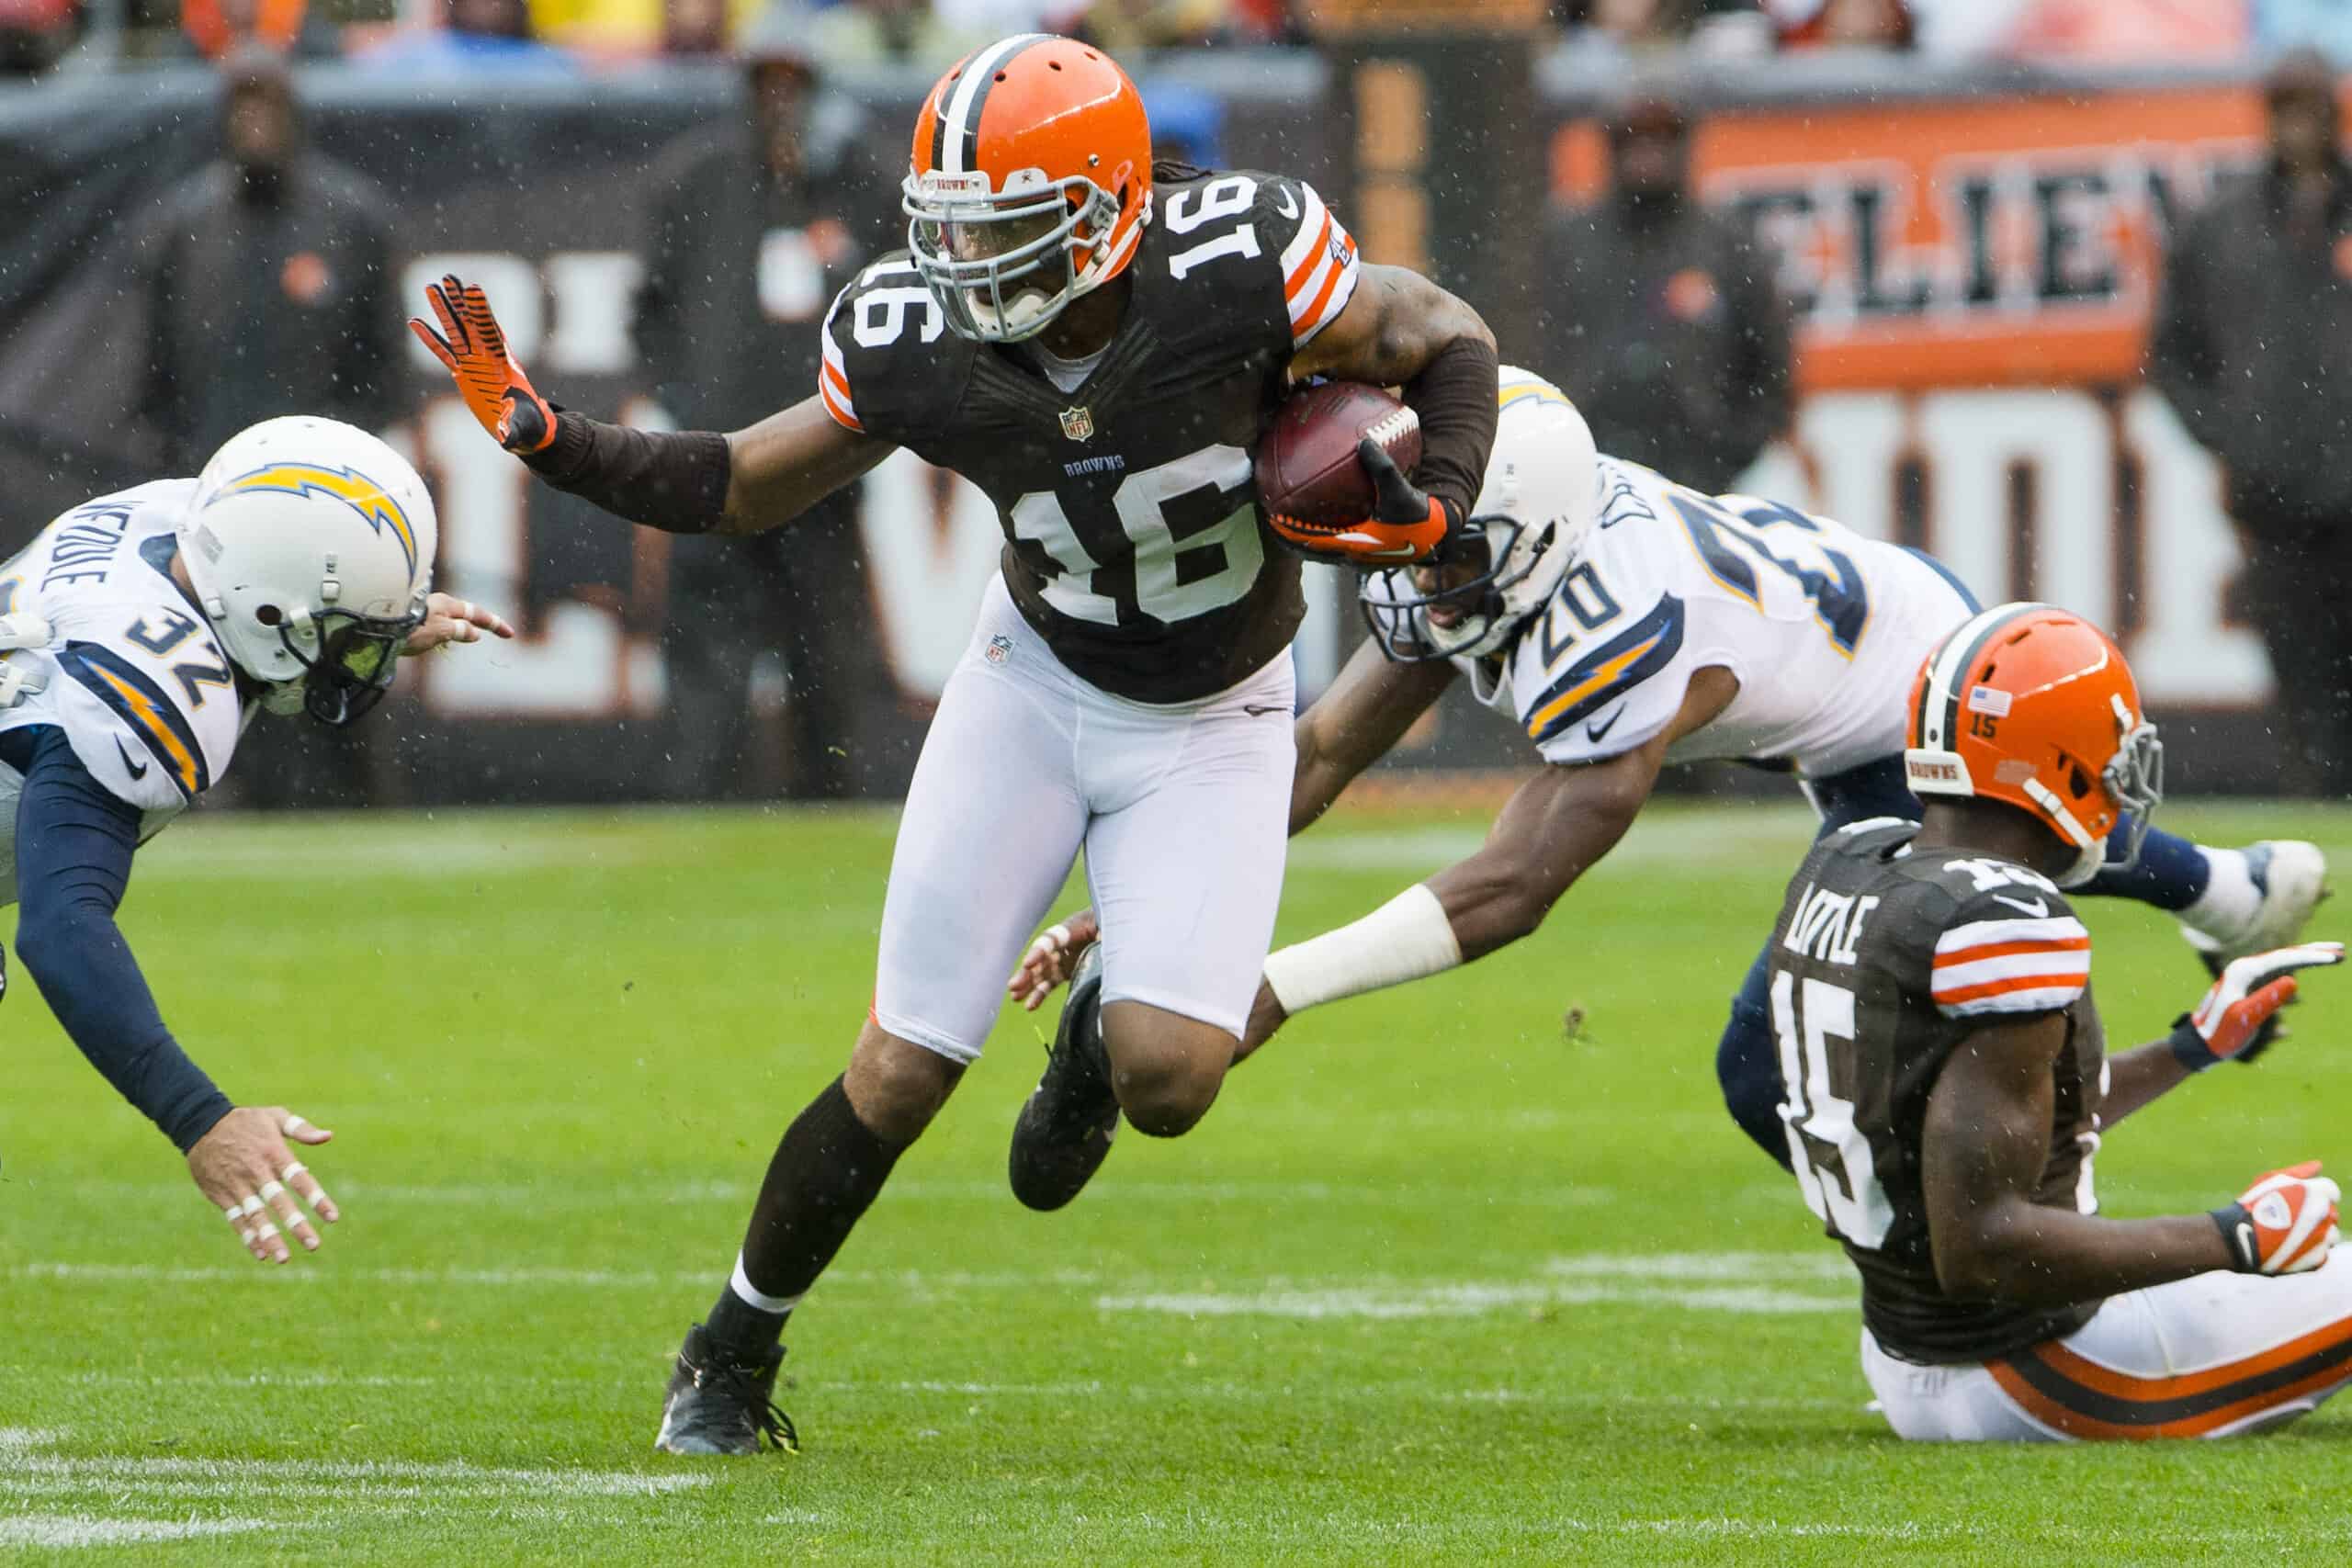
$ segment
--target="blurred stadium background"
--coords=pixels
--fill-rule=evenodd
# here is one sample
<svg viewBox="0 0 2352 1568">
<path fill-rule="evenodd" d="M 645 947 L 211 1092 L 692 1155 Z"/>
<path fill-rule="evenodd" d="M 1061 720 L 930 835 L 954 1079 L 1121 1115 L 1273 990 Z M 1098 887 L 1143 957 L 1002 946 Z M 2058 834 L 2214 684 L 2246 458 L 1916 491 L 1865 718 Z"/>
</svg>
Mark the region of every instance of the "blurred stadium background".
<svg viewBox="0 0 2352 1568">
<path fill-rule="evenodd" d="M 373 734 L 348 744 L 267 726 L 221 795 L 258 802 L 597 801 L 896 794 L 999 546 L 981 497 L 901 456 L 786 547 L 679 561 L 666 536 L 617 534 L 492 449 L 396 321 L 452 265 L 491 286 L 523 359 L 558 399 L 601 412 L 734 428 L 801 394 L 822 306 L 854 259 L 889 243 L 904 124 L 923 86 L 973 39 L 1033 26 L 1085 31 L 1135 64 L 1167 143 L 1200 160 L 1297 172 L 1327 192 L 1374 258 L 1426 267 L 1489 316 L 1505 353 L 1594 398 L 1575 347 L 1627 310 L 1623 292 L 1559 276 L 1544 232 L 1605 183 L 1603 125 L 1634 101 L 1669 101 L 1690 123 L 1694 192 L 1752 240 L 1743 279 L 1702 277 L 1665 306 L 1688 324 L 1739 283 L 1776 290 L 1793 318 L 1793 388 L 1745 486 L 1934 550 L 1985 594 L 2049 597 L 2118 629 L 2176 746 L 2177 789 L 2276 788 L 2268 660 L 2237 590 L 2240 557 L 2215 464 L 2141 373 L 2165 243 L 2184 216 L 2264 156 L 2261 72 L 2284 46 L 2352 47 L 2352 8 L 2309 0 L 1824 0 L 1381 4 L 1379 0 L 852 0 L 778 13 L 708 0 L 8 0 L 0 17 L 17 77 L 0 89 L 0 547 L 89 494 L 197 464 L 184 450 L 195 395 L 276 412 L 306 400 L 274 367 L 305 337 L 365 342 L 383 369 L 351 406 L 416 451 L 438 493 L 444 540 L 438 586 L 516 612 L 525 642 L 417 670 Z M 221 73 L 250 71 L 255 44 L 290 49 L 308 146 L 334 164 L 379 240 L 348 279 L 301 250 L 241 285 L 187 245 L 187 180 L 220 154 Z M 726 139 L 752 119 L 746 49 L 822 85 L 808 145 L 845 186 L 787 220 L 747 222 L 680 174 L 697 137 Z M 1357 634 L 1346 582 L 1313 568 L 1316 614 L 1297 651 L 1304 693 L 1319 688 Z M 1403 767 L 1487 767 L 1508 761 L 1504 730 L 1450 710 L 1397 760 Z M 649 268 L 671 278 L 669 314 L 650 321 Z M 364 321 L 330 312 L 358 288 Z"/>
</svg>

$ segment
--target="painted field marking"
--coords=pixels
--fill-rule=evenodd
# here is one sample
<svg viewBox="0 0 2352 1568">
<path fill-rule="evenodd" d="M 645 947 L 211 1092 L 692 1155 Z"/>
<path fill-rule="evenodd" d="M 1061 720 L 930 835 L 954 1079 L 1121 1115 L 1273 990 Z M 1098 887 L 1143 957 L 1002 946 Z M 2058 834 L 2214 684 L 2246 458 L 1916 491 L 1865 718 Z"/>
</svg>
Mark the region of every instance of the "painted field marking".
<svg viewBox="0 0 2352 1568">
<path fill-rule="evenodd" d="M 985 1290 L 1096 1289 L 1098 1310 L 1199 1316 L 1393 1319 L 1476 1316 L 1514 1308 L 1635 1304 L 1745 1314 L 1833 1313 L 1854 1311 L 1856 1294 L 1845 1260 L 1827 1252 L 1587 1253 L 1553 1258 L 1537 1265 L 1533 1278 L 1493 1280 L 1425 1279 L 1270 1280 L 1239 1290 L 1168 1289 L 1151 1280 L 1114 1281 L 1085 1269 L 990 1271 L 842 1271 L 826 1278 L 830 1289 L 925 1297 Z M 182 1269 L 145 1264 L 49 1262 L 11 1265 L 0 1277 L 49 1280 L 188 1284 L 254 1280 L 356 1283 L 447 1288 L 684 1288 L 707 1282 L 705 1271 L 634 1271 L 526 1267 L 501 1269 L 319 1269 L 263 1276 L 239 1264 Z"/>
<path fill-rule="evenodd" d="M 168 1520 L 109 1518 L 79 1512 L 67 1514 L 26 1514 L 0 1517 L 0 1548 L 72 1549 L 158 1543 L 277 1529 L 272 1521 L 241 1518 Z"/>
<path fill-rule="evenodd" d="M 1835 1293 L 1790 1288 L 1845 1280 L 1844 1260 L 1806 1254 L 1584 1254 L 1552 1259 L 1542 1269 L 1548 1278 L 1527 1280 L 1365 1281 L 1337 1285 L 1272 1284 L 1252 1290 L 1156 1292 L 1103 1294 L 1095 1303 L 1102 1311 L 1159 1313 L 1188 1316 L 1265 1316 L 1308 1320 L 1351 1318 L 1380 1320 L 1476 1316 L 1510 1309 L 1629 1304 L 1745 1314 L 1850 1313 L 1856 1305 L 1852 1288 Z"/>
</svg>

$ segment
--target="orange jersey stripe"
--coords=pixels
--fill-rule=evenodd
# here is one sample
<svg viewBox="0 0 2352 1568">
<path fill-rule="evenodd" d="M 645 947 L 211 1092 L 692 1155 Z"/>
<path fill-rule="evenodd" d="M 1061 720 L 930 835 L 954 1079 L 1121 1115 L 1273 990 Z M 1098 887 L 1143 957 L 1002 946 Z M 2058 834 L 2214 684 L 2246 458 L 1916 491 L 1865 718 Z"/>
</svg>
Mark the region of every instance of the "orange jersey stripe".
<svg viewBox="0 0 2352 1568">
<path fill-rule="evenodd" d="M 1324 215 L 1323 223 L 1315 242 L 1300 263 L 1284 282 L 1286 301 L 1295 299 L 1326 253 L 1332 220 L 1328 209 Z"/>
<path fill-rule="evenodd" d="M 820 378 L 820 400 L 828 413 L 838 423 L 854 431 L 863 433 L 862 423 L 843 403 L 829 383 Z"/>
<path fill-rule="evenodd" d="M 1940 968 L 2016 954 L 2087 951 L 2092 944 L 2086 934 L 2078 938 L 2038 939 L 1984 944 L 1937 954 L 1933 966 Z"/>
<path fill-rule="evenodd" d="M 2016 976 L 1960 987 L 1938 987 L 1932 990 L 1932 998 L 1940 1003 L 1960 1002 L 2029 989 L 2066 987 L 2082 989 L 2086 983 L 2086 977 L 2077 972 Z"/>
</svg>

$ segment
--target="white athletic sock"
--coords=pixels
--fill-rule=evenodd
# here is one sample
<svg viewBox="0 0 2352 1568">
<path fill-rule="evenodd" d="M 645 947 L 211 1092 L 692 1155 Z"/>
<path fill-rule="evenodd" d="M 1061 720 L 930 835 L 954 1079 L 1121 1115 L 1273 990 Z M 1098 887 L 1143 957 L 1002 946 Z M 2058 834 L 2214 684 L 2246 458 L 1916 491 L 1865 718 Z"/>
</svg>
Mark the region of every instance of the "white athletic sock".
<svg viewBox="0 0 2352 1568">
<path fill-rule="evenodd" d="M 803 1298 L 798 1295 L 787 1297 L 772 1296 L 759 1291 L 748 1279 L 740 1251 L 730 1280 L 730 1290 L 739 1300 L 756 1310 L 775 1315 L 788 1314 Z"/>
<path fill-rule="evenodd" d="M 2180 916 L 2184 922 L 2206 935 L 2227 942 L 2245 931 L 2258 915 L 2264 895 L 2253 881 L 2244 852 L 2233 849 L 2200 848 L 2211 871 L 2205 891 Z"/>
</svg>

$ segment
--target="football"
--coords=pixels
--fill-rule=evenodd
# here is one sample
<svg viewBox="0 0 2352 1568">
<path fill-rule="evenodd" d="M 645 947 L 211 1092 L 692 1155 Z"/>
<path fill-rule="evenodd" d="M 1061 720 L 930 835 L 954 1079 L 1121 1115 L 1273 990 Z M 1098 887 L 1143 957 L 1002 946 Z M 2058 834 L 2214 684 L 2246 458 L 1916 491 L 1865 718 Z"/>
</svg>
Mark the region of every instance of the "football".
<svg viewBox="0 0 2352 1568">
<path fill-rule="evenodd" d="M 1358 457 L 1359 442 L 1368 435 L 1379 443 L 1402 470 L 1410 471 L 1420 459 L 1421 435 L 1416 412 L 1383 388 L 1363 383 L 1332 380 L 1296 390 L 1283 402 L 1261 435 L 1255 451 L 1253 472 L 1261 504 L 1269 516 L 1294 519 L 1311 529 L 1340 527 L 1369 516 L 1374 502 L 1373 485 Z"/>
</svg>

